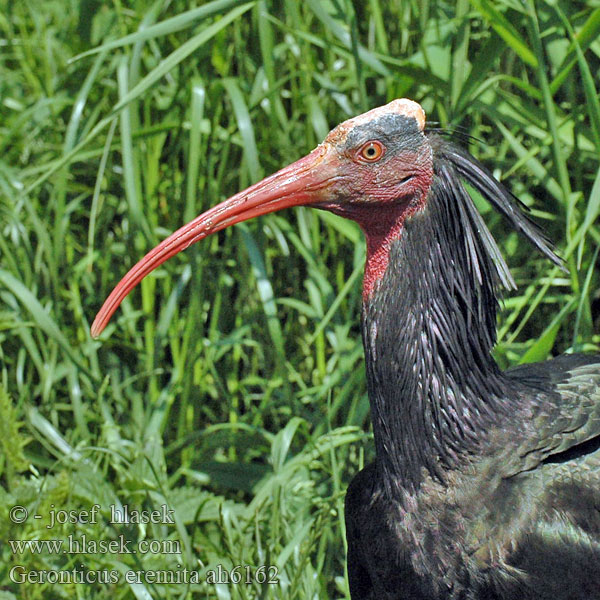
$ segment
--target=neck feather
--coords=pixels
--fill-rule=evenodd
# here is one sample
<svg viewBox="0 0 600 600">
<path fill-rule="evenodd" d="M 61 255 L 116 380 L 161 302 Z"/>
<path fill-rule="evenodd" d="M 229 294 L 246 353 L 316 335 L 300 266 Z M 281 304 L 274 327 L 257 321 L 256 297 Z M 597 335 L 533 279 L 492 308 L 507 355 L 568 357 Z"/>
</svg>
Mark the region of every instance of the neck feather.
<svg viewBox="0 0 600 600">
<path fill-rule="evenodd" d="M 379 471 L 389 494 L 399 487 L 416 489 L 426 472 L 443 481 L 443 471 L 458 466 L 478 449 L 484 432 L 513 409 L 515 395 L 490 354 L 496 340 L 497 284 L 507 276 L 494 259 L 500 253 L 450 163 L 439 159 L 429 194 L 423 207 L 405 220 L 401 229 L 390 245 L 387 269 L 363 304 L 363 331 L 369 392 Z"/>
</svg>

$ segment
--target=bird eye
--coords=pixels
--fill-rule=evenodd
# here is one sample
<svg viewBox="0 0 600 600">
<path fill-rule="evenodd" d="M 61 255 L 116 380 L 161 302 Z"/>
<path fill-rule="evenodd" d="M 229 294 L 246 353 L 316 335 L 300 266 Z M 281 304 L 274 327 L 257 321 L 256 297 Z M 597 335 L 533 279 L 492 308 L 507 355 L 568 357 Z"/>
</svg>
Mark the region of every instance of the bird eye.
<svg viewBox="0 0 600 600">
<path fill-rule="evenodd" d="M 369 141 L 361 147 L 358 153 L 359 158 L 368 162 L 374 162 L 378 160 L 383 156 L 385 149 L 381 143 L 377 141 Z"/>
</svg>

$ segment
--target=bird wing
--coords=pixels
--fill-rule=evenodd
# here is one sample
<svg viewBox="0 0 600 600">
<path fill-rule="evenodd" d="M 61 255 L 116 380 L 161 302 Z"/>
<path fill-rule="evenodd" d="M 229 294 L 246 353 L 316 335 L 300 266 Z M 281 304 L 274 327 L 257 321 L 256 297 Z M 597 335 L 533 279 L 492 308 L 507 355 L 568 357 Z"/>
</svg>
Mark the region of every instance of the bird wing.
<svg viewBox="0 0 600 600">
<path fill-rule="evenodd" d="M 516 470 L 508 475 L 534 468 L 542 461 L 559 463 L 588 455 L 600 448 L 600 356 L 594 355 L 573 354 L 564 355 L 545 362 L 523 365 L 509 370 L 505 373 L 509 378 L 522 382 L 535 390 L 533 402 L 531 406 L 532 419 L 530 423 L 524 423 L 523 427 L 527 432 L 519 446 L 518 452 L 513 463 Z"/>
</svg>

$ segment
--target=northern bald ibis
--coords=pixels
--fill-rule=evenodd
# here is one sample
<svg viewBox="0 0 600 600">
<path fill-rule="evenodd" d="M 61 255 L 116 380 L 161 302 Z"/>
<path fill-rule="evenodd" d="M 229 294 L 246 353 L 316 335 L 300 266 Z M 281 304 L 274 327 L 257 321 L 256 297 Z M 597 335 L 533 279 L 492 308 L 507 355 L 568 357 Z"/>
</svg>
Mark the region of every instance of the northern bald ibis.
<svg viewBox="0 0 600 600">
<path fill-rule="evenodd" d="M 568 355 L 502 372 L 490 354 L 495 342 L 498 287 L 514 285 L 504 260 L 463 183 L 467 182 L 507 219 L 508 223 L 554 263 L 561 264 L 540 230 L 527 218 L 517 200 L 472 156 L 440 135 L 426 130 L 424 112 L 418 103 L 403 98 L 341 123 L 312 153 L 197 217 L 161 243 L 130 270 L 106 300 L 91 329 L 98 336 L 121 301 L 140 280 L 168 258 L 210 234 L 241 221 L 292 206 L 308 205 L 356 220 L 366 235 L 367 253 L 363 290 L 362 327 L 368 388 L 377 460 L 355 476 L 346 495 L 349 581 L 352 599 L 463 600 L 600 599 L 600 356 Z"/>
</svg>

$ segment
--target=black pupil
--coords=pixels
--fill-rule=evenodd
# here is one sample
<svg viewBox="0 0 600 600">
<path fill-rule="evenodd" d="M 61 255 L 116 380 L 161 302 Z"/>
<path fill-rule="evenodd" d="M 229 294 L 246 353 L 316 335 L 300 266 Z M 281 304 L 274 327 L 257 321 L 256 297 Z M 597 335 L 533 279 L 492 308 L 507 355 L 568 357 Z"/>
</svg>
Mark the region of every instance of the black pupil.
<svg viewBox="0 0 600 600">
<path fill-rule="evenodd" d="M 373 157 L 376 153 L 375 147 L 373 145 L 369 145 L 367 149 L 367 153 L 369 157 Z"/>
</svg>

